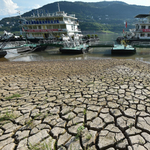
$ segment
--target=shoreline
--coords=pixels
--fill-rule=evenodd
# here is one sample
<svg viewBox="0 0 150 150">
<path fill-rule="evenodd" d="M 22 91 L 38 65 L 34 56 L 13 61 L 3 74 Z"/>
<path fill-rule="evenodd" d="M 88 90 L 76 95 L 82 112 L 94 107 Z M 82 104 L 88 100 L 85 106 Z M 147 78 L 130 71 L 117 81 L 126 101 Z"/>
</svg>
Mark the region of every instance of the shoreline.
<svg viewBox="0 0 150 150">
<path fill-rule="evenodd" d="M 30 76 L 33 72 L 34 74 L 32 75 L 38 75 L 49 76 L 47 75 L 54 76 L 60 76 L 65 74 L 68 75 L 86 75 L 86 73 L 95 72 L 97 72 L 112 67 L 119 65 L 123 65 L 127 66 L 132 67 L 135 69 L 141 68 L 142 69 L 143 67 L 148 69 L 150 68 L 150 64 L 148 63 L 136 60 L 116 59 L 100 59 L 98 60 L 64 60 L 44 61 L 40 61 L 24 62 L 20 61 L 14 62 L 0 62 L 0 68 L 1 72 L 0 76 L 7 74 L 12 74 L 16 75 L 17 74 Z M 144 70 L 147 71 L 149 70 Z"/>
<path fill-rule="evenodd" d="M 149 135 L 150 125 L 149 121 L 150 115 L 150 65 L 139 61 L 118 59 L 104 59 L 100 60 L 88 60 L 66 61 L 38 62 L 0 62 L 0 136 L 0 149 L 5 150 L 5 149 L 14 150 L 46 149 L 47 147 L 53 150 L 57 149 L 59 150 L 76 149 L 80 150 L 85 149 L 89 150 L 104 149 L 131 149 L 136 150 L 145 148 L 150 149 L 150 133 Z"/>
</svg>

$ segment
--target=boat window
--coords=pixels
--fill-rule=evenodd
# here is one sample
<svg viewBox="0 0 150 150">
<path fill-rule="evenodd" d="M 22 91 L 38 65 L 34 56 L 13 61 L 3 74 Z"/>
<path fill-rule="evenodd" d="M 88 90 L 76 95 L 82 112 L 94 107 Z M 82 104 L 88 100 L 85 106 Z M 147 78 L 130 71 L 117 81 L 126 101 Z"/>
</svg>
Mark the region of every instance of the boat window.
<svg viewBox="0 0 150 150">
<path fill-rule="evenodd" d="M 150 29 L 150 26 L 148 26 L 148 29 Z"/>
<path fill-rule="evenodd" d="M 45 25 L 41 26 L 44 28 L 42 29 L 45 29 Z"/>
<path fill-rule="evenodd" d="M 72 30 L 74 30 L 74 26 L 73 25 L 71 26 Z"/>
<path fill-rule="evenodd" d="M 38 29 L 41 29 L 41 26 L 38 26 Z"/>
<path fill-rule="evenodd" d="M 68 21 L 68 18 L 64 17 L 64 21 Z"/>
<path fill-rule="evenodd" d="M 62 29 L 65 29 L 66 27 L 66 25 L 60 25 L 61 30 Z"/>
<path fill-rule="evenodd" d="M 139 25 L 137 23 L 136 28 L 137 31 L 139 29 Z"/>
<path fill-rule="evenodd" d="M 142 33 L 140 36 L 143 37 L 146 35 Z"/>
<path fill-rule="evenodd" d="M 150 34 L 146 35 L 149 37 L 150 37 Z"/>
<path fill-rule="evenodd" d="M 47 29 L 51 29 L 52 28 L 49 24 L 47 27 Z"/>
<path fill-rule="evenodd" d="M 55 25 L 54 27 L 55 29 L 59 28 L 59 25 Z"/>
<path fill-rule="evenodd" d="M 33 26 L 33 29 L 37 29 L 37 27 L 35 26 Z"/>
<path fill-rule="evenodd" d="M 63 21 L 63 18 L 58 18 L 58 21 Z"/>
<path fill-rule="evenodd" d="M 147 27 L 145 26 L 141 26 L 142 29 L 145 29 Z"/>
</svg>

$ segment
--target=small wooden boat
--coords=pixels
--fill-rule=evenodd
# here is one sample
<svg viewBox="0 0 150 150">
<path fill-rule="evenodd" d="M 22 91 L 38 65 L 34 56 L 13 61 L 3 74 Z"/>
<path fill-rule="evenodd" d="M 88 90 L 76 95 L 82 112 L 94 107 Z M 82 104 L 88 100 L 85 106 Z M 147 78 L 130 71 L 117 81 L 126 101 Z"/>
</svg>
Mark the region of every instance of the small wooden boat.
<svg viewBox="0 0 150 150">
<path fill-rule="evenodd" d="M 111 54 L 120 54 L 118 55 L 125 54 L 135 54 L 136 53 L 136 49 L 130 45 L 127 45 L 118 44 L 114 45 L 114 46 L 111 50 Z"/>
</svg>

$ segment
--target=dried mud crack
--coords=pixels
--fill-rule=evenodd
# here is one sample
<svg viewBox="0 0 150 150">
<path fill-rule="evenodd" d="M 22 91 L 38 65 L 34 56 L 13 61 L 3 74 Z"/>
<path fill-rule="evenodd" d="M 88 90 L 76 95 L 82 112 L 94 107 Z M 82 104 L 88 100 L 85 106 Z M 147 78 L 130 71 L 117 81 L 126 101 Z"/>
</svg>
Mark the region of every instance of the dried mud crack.
<svg viewBox="0 0 150 150">
<path fill-rule="evenodd" d="M 0 150 L 32 150 L 37 149 L 44 150 L 47 148 L 54 150 L 107 150 L 149 150 L 150 148 L 150 65 L 142 62 L 130 60 L 103 59 L 103 60 L 68 61 L 38 62 L 0 62 L 0 146 Z"/>
</svg>

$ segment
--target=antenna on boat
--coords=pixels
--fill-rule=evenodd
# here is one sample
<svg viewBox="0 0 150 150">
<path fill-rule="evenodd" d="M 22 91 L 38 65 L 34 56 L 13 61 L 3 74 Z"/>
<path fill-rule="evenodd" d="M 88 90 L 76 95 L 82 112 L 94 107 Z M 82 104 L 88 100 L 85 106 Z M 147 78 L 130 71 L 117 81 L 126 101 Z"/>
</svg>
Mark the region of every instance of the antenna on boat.
<svg viewBox="0 0 150 150">
<path fill-rule="evenodd" d="M 60 7 L 58 2 L 58 10 L 60 13 Z"/>
<path fill-rule="evenodd" d="M 21 16 L 20 11 L 16 12 L 18 13 L 21 18 Z"/>
<path fill-rule="evenodd" d="M 21 19 L 25 21 L 28 21 L 26 19 L 22 17 L 20 11 L 16 12 L 19 14 L 20 18 Z M 21 22 L 20 21 L 20 23 L 21 23 Z"/>
</svg>

